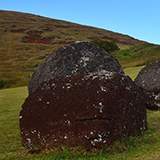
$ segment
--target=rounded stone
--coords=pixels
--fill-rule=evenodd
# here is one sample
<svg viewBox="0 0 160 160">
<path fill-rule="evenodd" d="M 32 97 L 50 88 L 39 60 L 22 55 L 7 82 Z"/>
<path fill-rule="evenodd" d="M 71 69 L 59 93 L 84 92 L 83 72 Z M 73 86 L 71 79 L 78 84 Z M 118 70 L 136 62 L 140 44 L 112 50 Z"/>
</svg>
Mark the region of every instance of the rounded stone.
<svg viewBox="0 0 160 160">
<path fill-rule="evenodd" d="M 56 77 L 70 75 L 82 73 L 86 74 L 103 70 L 113 71 L 119 73 L 124 73 L 119 63 L 111 54 L 107 53 L 104 49 L 100 48 L 96 45 L 90 42 L 79 41 L 81 42 L 76 42 L 62 47 L 56 51 L 54 52 L 43 61 L 38 67 L 33 74 L 29 82 L 29 86 L 28 87 L 29 93 L 33 92 L 39 85 L 42 82 Z"/>
<path fill-rule="evenodd" d="M 102 148 L 106 146 L 111 145 L 114 141 L 119 140 L 124 136 L 137 135 L 146 130 L 146 106 L 141 92 L 136 84 L 126 75 L 118 73 L 106 71 L 97 72 L 88 74 L 80 74 L 58 77 L 41 83 L 37 89 L 29 95 L 22 107 L 20 114 L 20 127 L 23 146 L 29 149 L 44 148 L 63 146 L 73 147 L 77 146 L 81 146 L 87 149 L 96 148 Z"/>
<path fill-rule="evenodd" d="M 142 89 L 146 98 L 146 100 L 147 108 L 152 110 L 156 110 L 160 108 L 160 61 L 156 61 L 156 62 L 151 63 L 145 67 L 140 71 L 138 75 L 135 79 L 134 81 L 137 85 L 138 86 Z"/>
</svg>

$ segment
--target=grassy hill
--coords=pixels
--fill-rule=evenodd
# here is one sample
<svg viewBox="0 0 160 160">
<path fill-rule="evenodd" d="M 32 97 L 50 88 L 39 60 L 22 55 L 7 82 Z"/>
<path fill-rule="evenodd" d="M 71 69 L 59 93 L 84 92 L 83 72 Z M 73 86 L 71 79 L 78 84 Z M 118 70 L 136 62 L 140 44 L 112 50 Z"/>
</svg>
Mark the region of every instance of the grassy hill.
<svg viewBox="0 0 160 160">
<path fill-rule="evenodd" d="M 119 46 L 120 50 L 116 52 L 112 53 L 120 62 L 123 67 L 131 67 L 139 65 L 143 65 L 156 60 L 160 59 L 160 46 L 155 45 L 140 41 L 129 36 L 116 33 L 107 30 L 91 27 L 63 21 L 48 18 L 35 15 L 17 12 L 5 11 L 0 11 L 0 83 L 6 87 L 15 86 L 27 85 L 29 80 L 30 76 L 39 64 L 49 55 L 60 47 L 66 44 L 76 41 L 85 41 L 102 40 L 106 40 L 114 42 Z M 145 52 L 147 47 L 147 53 Z"/>
<path fill-rule="evenodd" d="M 156 45 L 148 43 L 143 43 L 141 44 L 135 45 L 129 48 L 130 49 L 125 49 L 118 51 L 117 51 L 111 54 L 117 59 L 118 59 L 123 68 L 130 67 L 140 66 L 150 64 L 148 63 L 153 62 L 159 60 L 160 60 L 160 45 Z"/>
</svg>

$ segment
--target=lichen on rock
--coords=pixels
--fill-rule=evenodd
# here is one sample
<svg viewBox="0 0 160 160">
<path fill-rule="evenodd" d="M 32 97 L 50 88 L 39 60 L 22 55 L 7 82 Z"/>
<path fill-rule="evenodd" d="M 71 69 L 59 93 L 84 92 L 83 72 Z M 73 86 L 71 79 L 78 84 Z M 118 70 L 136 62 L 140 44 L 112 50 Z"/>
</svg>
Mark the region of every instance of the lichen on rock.
<svg viewBox="0 0 160 160">
<path fill-rule="evenodd" d="M 56 51 L 54 52 L 41 63 L 35 71 L 32 76 L 29 83 L 28 90 L 29 88 L 29 93 L 33 92 L 39 85 L 41 83 L 50 79 L 56 78 L 56 77 L 69 75 L 78 74 L 86 74 L 99 71 L 106 70 L 115 72 L 120 73 L 124 73 L 118 61 L 110 54 L 103 49 L 94 44 L 90 42 L 79 41 L 81 42 L 77 42 L 69 44 L 60 48 Z"/>
</svg>

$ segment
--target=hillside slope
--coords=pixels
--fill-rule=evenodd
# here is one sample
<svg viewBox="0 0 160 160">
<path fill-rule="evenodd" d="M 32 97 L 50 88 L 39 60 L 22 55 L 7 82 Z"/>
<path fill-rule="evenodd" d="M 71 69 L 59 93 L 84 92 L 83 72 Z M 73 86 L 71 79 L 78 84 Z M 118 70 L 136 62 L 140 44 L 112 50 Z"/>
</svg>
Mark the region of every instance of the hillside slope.
<svg viewBox="0 0 160 160">
<path fill-rule="evenodd" d="M 136 45 L 140 45 L 145 42 L 140 41 L 129 36 L 116 33 L 102 29 L 86 26 L 68 22 L 47 18 L 35 15 L 17 12 L 5 11 L 0 11 L 0 80 L 8 86 L 27 85 L 29 80 L 30 76 L 39 64 L 50 54 L 55 50 L 64 45 L 76 41 L 82 41 L 103 40 L 107 40 L 115 42 L 121 49 L 127 49 Z"/>
<path fill-rule="evenodd" d="M 127 49 L 120 50 L 113 53 L 112 54 L 115 58 L 119 60 L 119 62 L 122 66 L 123 68 L 130 67 L 146 65 L 150 63 L 155 61 L 160 60 L 160 45 L 156 45 L 148 43 L 142 43 L 131 47 Z"/>
</svg>

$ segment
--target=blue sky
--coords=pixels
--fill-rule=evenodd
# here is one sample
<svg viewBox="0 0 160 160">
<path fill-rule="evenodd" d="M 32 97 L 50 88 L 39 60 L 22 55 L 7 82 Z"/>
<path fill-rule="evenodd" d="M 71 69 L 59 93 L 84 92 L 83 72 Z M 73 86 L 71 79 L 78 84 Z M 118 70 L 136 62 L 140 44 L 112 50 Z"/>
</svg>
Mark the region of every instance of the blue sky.
<svg viewBox="0 0 160 160">
<path fill-rule="evenodd" d="M 0 0 L 0 10 L 20 11 L 21 12 L 30 13 L 47 17 L 74 22 L 80 24 L 92 26 L 120 33 L 129 35 L 135 38 L 146 41 L 151 43 L 160 44 L 160 0 Z"/>
</svg>

